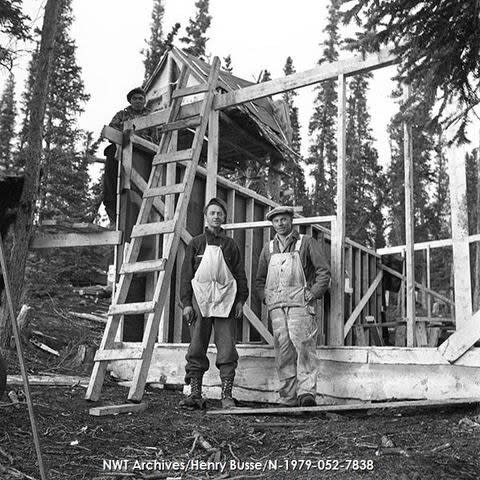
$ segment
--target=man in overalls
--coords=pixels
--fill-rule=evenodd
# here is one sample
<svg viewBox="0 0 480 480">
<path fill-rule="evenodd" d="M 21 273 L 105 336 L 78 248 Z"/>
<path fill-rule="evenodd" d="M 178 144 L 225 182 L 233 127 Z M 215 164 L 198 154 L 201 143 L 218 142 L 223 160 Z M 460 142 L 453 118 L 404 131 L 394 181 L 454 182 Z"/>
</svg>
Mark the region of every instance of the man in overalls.
<svg viewBox="0 0 480 480">
<path fill-rule="evenodd" d="M 248 297 L 248 288 L 243 262 L 239 248 L 233 239 L 227 236 L 221 226 L 226 220 L 227 208 L 225 202 L 218 198 L 214 198 L 209 201 L 204 210 L 206 228 L 204 233 L 193 238 L 186 248 L 184 263 L 182 267 L 180 296 L 183 304 L 183 316 L 190 327 L 191 340 L 186 357 L 187 362 L 185 382 L 191 385 L 191 394 L 180 402 L 180 406 L 192 408 L 204 408 L 205 402 L 202 398 L 202 377 L 209 367 L 207 351 L 212 329 L 214 327 L 214 340 L 217 350 L 216 365 L 220 372 L 222 387 L 222 408 L 230 408 L 236 406 L 232 397 L 232 389 L 238 358 L 236 347 L 236 320 L 243 316 L 243 305 Z"/>
<path fill-rule="evenodd" d="M 316 355 L 317 325 L 314 308 L 315 300 L 321 298 L 329 286 L 330 278 L 329 264 L 319 243 L 310 236 L 299 234 L 293 227 L 293 209 L 289 207 L 277 207 L 269 212 L 265 218 L 271 221 L 276 234 L 273 240 L 265 245 L 260 255 L 256 279 L 256 287 L 259 296 L 267 306 L 272 324 L 277 371 L 280 383 L 280 403 L 286 406 L 316 406 L 317 359 Z"/>
</svg>

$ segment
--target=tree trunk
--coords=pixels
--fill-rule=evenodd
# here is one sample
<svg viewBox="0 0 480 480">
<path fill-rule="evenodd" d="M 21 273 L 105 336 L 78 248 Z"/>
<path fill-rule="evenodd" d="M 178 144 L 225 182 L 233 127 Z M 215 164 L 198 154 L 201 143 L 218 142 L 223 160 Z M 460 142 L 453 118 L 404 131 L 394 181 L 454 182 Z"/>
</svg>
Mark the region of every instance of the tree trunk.
<svg viewBox="0 0 480 480">
<path fill-rule="evenodd" d="M 62 0 L 47 0 L 45 8 L 43 27 L 35 82 L 31 99 L 29 106 L 30 114 L 29 130 L 27 139 L 28 145 L 24 152 L 25 158 L 25 182 L 18 212 L 13 228 L 13 242 L 7 263 L 12 295 L 15 310 L 17 311 L 23 292 L 25 269 L 29 245 L 33 232 L 33 222 L 39 184 L 40 167 L 42 155 L 43 125 L 51 71 L 53 62 L 53 48 L 62 4 Z M 0 309 L 0 348 L 8 349 L 10 345 L 11 329 L 7 306 L 7 302 L 3 298 Z"/>
</svg>

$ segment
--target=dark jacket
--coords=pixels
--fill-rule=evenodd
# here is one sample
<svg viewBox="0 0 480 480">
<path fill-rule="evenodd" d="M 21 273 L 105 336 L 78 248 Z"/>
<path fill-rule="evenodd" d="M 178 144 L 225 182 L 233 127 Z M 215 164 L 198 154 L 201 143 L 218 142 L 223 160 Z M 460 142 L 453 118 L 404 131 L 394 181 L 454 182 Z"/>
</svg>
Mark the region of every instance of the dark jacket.
<svg viewBox="0 0 480 480">
<path fill-rule="evenodd" d="M 129 106 L 122 110 L 121 110 L 115 114 L 110 123 L 109 126 L 121 131 L 123 131 L 124 123 L 130 120 L 143 116 L 150 114 L 151 112 L 148 108 L 144 108 L 139 112 L 133 109 L 132 106 Z M 156 133 L 155 128 L 148 128 L 136 134 L 150 141 L 154 142 L 158 141 Z"/>
<path fill-rule="evenodd" d="M 302 241 L 299 251 L 300 258 L 307 282 L 307 286 L 317 300 L 322 297 L 329 286 L 330 280 L 330 270 L 329 263 L 319 242 L 309 236 L 304 235 Z M 264 292 L 269 262 L 271 257 L 270 248 L 270 241 L 264 246 L 260 255 L 255 283 L 258 296 L 262 301 L 265 296 Z M 295 247 L 296 240 L 299 239 L 299 234 L 295 229 L 288 239 L 285 252 L 293 252 Z M 274 236 L 273 253 L 281 253 L 277 236 Z"/>
<path fill-rule="evenodd" d="M 208 244 L 221 247 L 225 261 L 229 269 L 237 283 L 237 293 L 235 302 L 240 302 L 245 303 L 249 293 L 243 262 L 239 248 L 233 239 L 227 236 L 223 230 L 218 234 L 206 229 L 204 233 L 193 238 L 186 247 L 185 258 L 182 266 L 180 296 L 181 301 L 184 307 L 188 306 L 192 306 L 193 291 L 191 282 L 199 266 L 208 241 Z"/>
</svg>

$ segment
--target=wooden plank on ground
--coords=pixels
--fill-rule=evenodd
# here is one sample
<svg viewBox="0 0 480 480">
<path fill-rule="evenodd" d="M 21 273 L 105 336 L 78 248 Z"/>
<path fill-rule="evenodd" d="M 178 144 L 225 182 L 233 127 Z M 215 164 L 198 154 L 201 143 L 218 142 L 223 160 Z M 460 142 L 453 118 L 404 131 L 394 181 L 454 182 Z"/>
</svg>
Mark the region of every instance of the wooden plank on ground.
<svg viewBox="0 0 480 480">
<path fill-rule="evenodd" d="M 275 414 L 295 414 L 299 412 L 332 412 L 345 411 L 366 410 L 390 408 L 407 408 L 430 407 L 439 407 L 463 404 L 475 404 L 480 403 L 480 398 L 467 398 L 465 399 L 425 400 L 396 401 L 388 402 L 376 402 L 374 403 L 368 402 L 357 404 L 331 405 L 326 405 L 307 407 L 278 407 L 256 408 L 237 408 L 229 410 L 209 410 L 206 414 L 213 415 L 241 415 L 252 414 L 256 415 Z"/>
<path fill-rule="evenodd" d="M 29 375 L 29 384 L 33 386 L 79 386 L 84 387 L 88 386 L 89 381 L 89 377 L 85 377 L 65 375 L 43 375 Z M 7 385 L 23 385 L 23 380 L 21 375 L 7 375 Z"/>
<path fill-rule="evenodd" d="M 458 359 L 480 339 L 480 311 L 477 311 L 469 320 L 468 322 L 463 322 L 461 327 L 438 347 L 438 351 L 451 363 L 455 362 Z"/>
<path fill-rule="evenodd" d="M 89 410 L 89 414 L 93 416 L 98 416 L 115 415 L 123 413 L 136 413 L 144 411 L 148 408 L 148 404 L 144 402 L 140 403 L 130 403 L 118 405 L 103 406 L 99 407 L 94 407 Z"/>
</svg>

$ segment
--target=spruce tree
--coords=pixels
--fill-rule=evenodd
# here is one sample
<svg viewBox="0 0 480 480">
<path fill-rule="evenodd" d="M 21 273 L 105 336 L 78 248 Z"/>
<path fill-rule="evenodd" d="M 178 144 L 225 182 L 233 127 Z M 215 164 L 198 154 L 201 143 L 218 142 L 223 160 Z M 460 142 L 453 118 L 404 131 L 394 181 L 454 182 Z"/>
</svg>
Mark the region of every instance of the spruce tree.
<svg viewBox="0 0 480 480">
<path fill-rule="evenodd" d="M 0 33 L 5 35 L 10 39 L 14 39 L 23 41 L 29 39 L 29 29 L 27 22 L 31 19 L 23 13 L 21 6 L 21 0 L 0 0 Z M 16 53 L 11 46 L 13 42 L 5 42 L 6 46 L 0 45 L 0 66 L 11 70 L 13 66 L 13 61 Z"/>
<path fill-rule="evenodd" d="M 73 19 L 70 0 L 63 0 L 62 9 L 57 31 L 54 52 L 54 66 L 50 81 L 50 88 L 44 121 L 44 146 L 40 192 L 39 219 L 61 217 L 76 220 L 84 220 L 90 198 L 89 187 L 88 162 L 83 153 L 77 151 L 77 142 L 83 138 L 83 132 L 77 127 L 77 117 L 83 110 L 83 105 L 89 98 L 85 91 L 80 68 L 76 62 L 76 45 L 69 32 Z M 25 113 L 29 111 L 29 102 L 37 59 L 35 52 L 30 65 L 30 73 L 23 100 Z M 28 130 L 28 115 L 23 122 L 22 137 Z"/>
<path fill-rule="evenodd" d="M 144 58 L 144 62 L 145 72 L 144 77 L 146 81 L 152 74 L 156 66 L 164 51 L 165 47 L 163 39 L 163 20 L 165 9 L 163 4 L 163 0 L 154 0 L 151 18 L 152 20 L 150 30 L 150 37 L 148 41 L 146 41 L 147 45 L 147 49 L 142 51 Z"/>
<path fill-rule="evenodd" d="M 314 178 L 313 207 L 316 214 L 326 215 L 334 213 L 335 207 L 336 181 L 336 164 L 337 154 L 336 139 L 337 107 L 336 81 L 321 82 L 315 89 L 316 95 L 314 102 L 314 111 L 309 124 L 309 135 L 312 142 L 309 149 L 309 156 L 306 160 L 308 164 L 313 166 L 312 174 Z M 339 9 L 341 0 L 331 0 L 328 12 L 328 22 L 324 31 L 327 37 L 324 43 L 323 55 L 318 64 L 326 62 L 333 62 L 338 59 L 339 31 L 340 14 Z"/>
<path fill-rule="evenodd" d="M 295 104 L 295 98 L 298 93 L 294 90 L 283 93 L 283 98 L 288 110 L 290 123 L 292 131 L 291 146 L 292 150 L 297 154 L 298 158 L 291 158 L 287 159 L 285 167 L 286 178 L 285 183 L 285 188 L 293 190 L 293 203 L 304 207 L 304 213 L 307 213 L 309 202 L 305 186 L 305 177 L 303 169 L 300 162 L 304 162 L 300 155 L 301 146 L 300 126 L 298 115 L 298 108 Z M 284 66 L 283 71 L 286 76 L 293 74 L 295 70 L 292 59 L 289 55 Z"/>
<path fill-rule="evenodd" d="M 353 77 L 349 84 L 349 95 L 347 107 L 346 146 L 346 230 L 347 236 L 364 245 L 378 248 L 385 245 L 383 234 L 384 228 L 381 208 L 383 201 L 384 177 L 381 168 L 378 164 L 378 154 L 373 144 L 373 138 L 370 123 L 370 115 L 367 108 L 368 79 L 372 76 L 367 74 Z"/>
<path fill-rule="evenodd" d="M 212 17 L 209 14 L 209 0 L 197 0 L 195 4 L 197 10 L 194 19 L 190 18 L 189 24 L 186 28 L 187 36 L 180 39 L 185 44 L 184 51 L 189 54 L 203 59 L 206 54 L 206 43 L 208 39 L 205 35 L 210 25 Z"/>
<path fill-rule="evenodd" d="M 166 37 L 164 39 L 163 28 L 163 19 L 165 10 L 164 5 L 164 0 L 154 0 L 151 18 L 150 37 L 148 41 L 146 40 L 147 48 L 143 50 L 145 72 L 144 77 L 145 82 L 152 75 L 158 63 L 178 32 L 180 24 L 176 23 Z"/>
<path fill-rule="evenodd" d="M 435 129 L 431 121 L 431 111 L 433 107 L 433 98 L 431 92 L 419 86 L 413 90 L 413 95 L 409 104 L 416 105 L 416 108 L 407 108 L 402 104 L 400 110 L 392 119 L 388 129 L 390 137 L 392 160 L 387 173 L 388 194 L 386 203 L 389 213 L 388 218 L 390 230 L 389 237 L 391 245 L 405 244 L 405 204 L 404 181 L 404 141 L 403 120 L 407 120 L 412 128 L 414 183 L 414 200 L 415 242 L 431 240 L 430 229 L 430 223 L 432 216 L 432 211 L 428 192 L 428 188 L 433 180 L 433 173 L 431 167 L 431 158 L 435 143 Z M 397 98 L 401 98 L 403 93 L 401 87 L 397 87 L 393 95 Z"/>
<path fill-rule="evenodd" d="M 232 63 L 231 55 L 229 54 L 225 57 L 224 58 L 224 63 L 223 70 L 228 71 L 226 72 L 232 73 L 233 70 Z"/>
<path fill-rule="evenodd" d="M 472 108 L 479 103 L 480 75 L 479 7 L 478 0 L 439 0 L 428 2 L 397 0 L 382 1 L 374 0 L 345 0 L 344 4 L 351 4 L 344 18 L 348 22 L 366 12 L 366 21 L 363 25 L 364 31 L 358 42 L 363 49 L 377 50 L 381 44 L 393 45 L 393 51 L 402 61 L 400 68 L 400 75 L 405 78 L 405 83 L 412 84 L 420 79 L 424 82 L 428 81 L 431 89 L 439 95 L 440 107 L 437 111 L 436 119 L 442 118 L 447 126 L 456 116 L 459 120 L 455 138 L 463 142 L 466 138 L 466 129 Z M 462 112 L 447 112 L 445 107 L 454 102 L 460 106 Z"/>
<path fill-rule="evenodd" d="M 15 79 L 13 73 L 11 73 L 8 78 L 6 85 L 0 100 L 0 172 L 11 174 L 16 172 L 13 162 L 12 147 L 13 149 L 12 141 L 15 135 L 15 120 L 16 114 L 15 91 Z"/>
<path fill-rule="evenodd" d="M 261 74 L 260 80 L 260 83 L 268 81 L 272 79 L 270 71 L 268 69 L 264 69 Z"/>
</svg>

